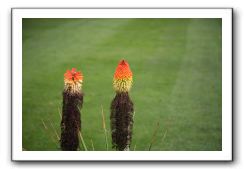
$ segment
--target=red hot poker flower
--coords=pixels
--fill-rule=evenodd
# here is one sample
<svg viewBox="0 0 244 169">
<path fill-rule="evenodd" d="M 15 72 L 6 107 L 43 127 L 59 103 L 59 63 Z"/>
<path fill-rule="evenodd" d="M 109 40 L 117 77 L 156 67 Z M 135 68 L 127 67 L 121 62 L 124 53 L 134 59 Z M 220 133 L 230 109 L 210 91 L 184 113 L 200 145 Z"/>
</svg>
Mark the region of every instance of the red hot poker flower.
<svg viewBox="0 0 244 169">
<path fill-rule="evenodd" d="M 72 68 L 71 71 L 69 70 L 68 69 L 64 75 L 65 80 L 72 81 L 76 82 L 81 80 L 82 82 L 83 78 L 83 77 L 80 71 L 78 71 L 77 73 L 76 68 Z"/>
<path fill-rule="evenodd" d="M 67 151 L 75 151 L 78 149 L 79 145 L 79 132 L 81 132 L 81 121 L 80 117 L 81 117 L 80 109 L 82 108 L 83 102 L 83 93 L 81 89 L 82 88 L 83 76 L 81 72 L 76 71 L 76 70 L 77 69 L 73 68 L 71 70 L 67 70 L 64 75 L 64 84 L 63 99 L 62 116 L 61 125 L 61 129 L 60 146 L 62 150 Z"/>
<path fill-rule="evenodd" d="M 121 60 L 118 65 L 115 72 L 114 77 L 116 79 L 123 79 L 132 78 L 132 73 L 130 69 L 129 64 L 128 65 L 127 61 L 123 60 Z"/>
<path fill-rule="evenodd" d="M 111 104 L 111 112 L 110 116 L 111 126 L 112 141 L 113 147 L 117 150 L 124 151 L 128 151 L 130 148 L 130 146 L 132 138 L 133 120 L 134 112 L 133 103 L 130 98 L 129 95 L 129 91 L 132 85 L 132 72 L 129 65 L 125 60 L 121 60 L 118 65 L 115 71 L 113 79 L 113 86 L 116 92 L 116 95 Z"/>
<path fill-rule="evenodd" d="M 71 94 L 79 92 L 81 89 L 83 80 L 83 76 L 81 72 L 80 71 L 76 71 L 76 69 L 74 68 L 70 69 L 72 70 L 67 70 L 65 74 L 64 75 L 65 90 L 69 90 Z"/>
<path fill-rule="evenodd" d="M 129 65 L 126 60 L 121 60 L 118 65 L 115 71 L 115 72 L 113 80 L 113 84 L 115 91 L 120 93 L 123 92 L 128 92 L 130 89 L 132 85 L 132 73 L 130 69 Z"/>
</svg>

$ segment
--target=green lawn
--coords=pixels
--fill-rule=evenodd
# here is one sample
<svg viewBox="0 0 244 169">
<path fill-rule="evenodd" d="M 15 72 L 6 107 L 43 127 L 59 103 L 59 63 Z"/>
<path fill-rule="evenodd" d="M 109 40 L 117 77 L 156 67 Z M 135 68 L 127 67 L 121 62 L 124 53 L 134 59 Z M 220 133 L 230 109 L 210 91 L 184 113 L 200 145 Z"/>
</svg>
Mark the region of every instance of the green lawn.
<svg viewBox="0 0 244 169">
<path fill-rule="evenodd" d="M 63 84 L 63 75 L 67 69 L 74 67 L 82 71 L 84 76 L 83 90 L 85 94 L 82 112 L 82 126 L 83 136 L 88 148 L 91 149 L 91 139 L 93 142 L 95 150 L 105 150 L 105 141 L 102 126 L 101 107 L 103 107 L 106 118 L 106 125 L 109 130 L 110 104 L 115 94 L 112 87 L 112 80 L 115 69 L 120 59 L 125 59 L 129 62 L 133 75 L 133 85 L 130 95 L 134 103 L 136 113 L 133 133 L 132 150 L 136 144 L 136 150 L 147 150 L 158 122 L 159 127 L 151 150 L 222 150 L 222 129 L 221 124 L 222 120 L 221 67 L 221 19 L 23 19 L 23 127 L 23 148 L 27 150 L 59 150 L 54 129 L 60 134 L 60 119 L 59 112 L 61 108 Z M 111 138 L 109 134 L 109 148 L 111 151 Z M 43 126 L 42 119 L 47 126 L 47 131 Z"/>
</svg>

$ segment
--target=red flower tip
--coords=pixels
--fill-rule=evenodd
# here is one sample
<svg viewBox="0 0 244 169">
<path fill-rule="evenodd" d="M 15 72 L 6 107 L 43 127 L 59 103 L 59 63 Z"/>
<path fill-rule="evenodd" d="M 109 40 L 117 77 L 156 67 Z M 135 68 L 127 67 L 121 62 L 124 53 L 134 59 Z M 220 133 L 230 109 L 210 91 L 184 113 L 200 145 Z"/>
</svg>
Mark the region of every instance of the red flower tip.
<svg viewBox="0 0 244 169">
<path fill-rule="evenodd" d="M 116 69 L 114 76 L 115 79 L 121 79 L 128 78 L 132 78 L 132 73 L 130 69 L 130 67 L 127 61 L 123 59 L 123 60 L 120 61 Z"/>
<path fill-rule="evenodd" d="M 81 72 L 80 71 L 76 71 L 76 68 L 72 68 L 71 70 L 67 70 L 65 74 L 64 75 L 64 79 L 67 81 L 71 81 L 69 82 L 73 81 L 72 82 L 82 81 L 83 80 L 83 76 Z"/>
<path fill-rule="evenodd" d="M 128 64 L 124 59 L 120 61 L 121 66 L 122 65 L 124 65 Z"/>
</svg>

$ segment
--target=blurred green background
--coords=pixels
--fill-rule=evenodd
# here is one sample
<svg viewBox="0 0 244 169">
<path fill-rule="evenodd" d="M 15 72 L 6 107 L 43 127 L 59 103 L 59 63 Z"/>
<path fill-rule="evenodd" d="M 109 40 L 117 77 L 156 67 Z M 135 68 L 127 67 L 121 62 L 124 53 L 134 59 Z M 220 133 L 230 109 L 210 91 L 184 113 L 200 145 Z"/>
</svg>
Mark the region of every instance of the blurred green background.
<svg viewBox="0 0 244 169">
<path fill-rule="evenodd" d="M 61 108 L 63 84 L 63 75 L 67 69 L 74 67 L 83 72 L 84 78 L 83 90 L 85 94 L 82 112 L 82 129 L 85 142 L 90 151 L 93 143 L 95 150 L 106 150 L 105 138 L 103 133 L 101 112 L 102 106 L 105 114 L 107 129 L 110 129 L 109 117 L 110 113 L 110 104 L 115 94 L 112 87 L 112 80 L 114 72 L 119 60 L 125 59 L 129 62 L 133 75 L 134 82 L 130 95 L 134 103 L 136 113 L 133 133 L 132 150 L 148 150 L 149 144 L 153 144 L 151 150 L 167 150 L 171 151 L 178 150 L 222 150 L 222 144 L 221 109 L 222 105 L 221 82 L 221 30 L 222 24 L 220 19 L 23 19 L 23 127 L 23 150 L 59 150 L 58 139 L 60 132 L 60 119 L 59 112 Z M 108 132 L 109 144 L 109 150 L 111 150 L 111 138 Z M 152 137 L 156 129 L 157 133 Z"/>
</svg>

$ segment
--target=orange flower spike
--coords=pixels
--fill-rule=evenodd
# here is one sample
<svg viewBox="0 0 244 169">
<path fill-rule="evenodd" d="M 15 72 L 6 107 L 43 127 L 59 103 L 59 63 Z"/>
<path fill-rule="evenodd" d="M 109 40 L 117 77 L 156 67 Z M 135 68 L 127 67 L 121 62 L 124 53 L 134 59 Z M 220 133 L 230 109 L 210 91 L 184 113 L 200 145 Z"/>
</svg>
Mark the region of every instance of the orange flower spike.
<svg viewBox="0 0 244 169">
<path fill-rule="evenodd" d="M 70 90 L 72 94 L 73 93 L 81 89 L 83 80 L 83 76 L 81 72 L 80 71 L 76 71 L 76 68 L 72 68 L 71 70 L 67 70 L 64 75 L 64 77 L 65 89 Z"/>
<path fill-rule="evenodd" d="M 130 69 L 129 65 L 126 60 L 121 60 L 118 65 L 115 71 L 114 75 L 113 84 L 115 91 L 120 93 L 123 92 L 128 92 L 130 89 L 132 85 L 132 80 L 133 82 L 132 75 L 133 75 Z"/>
</svg>

